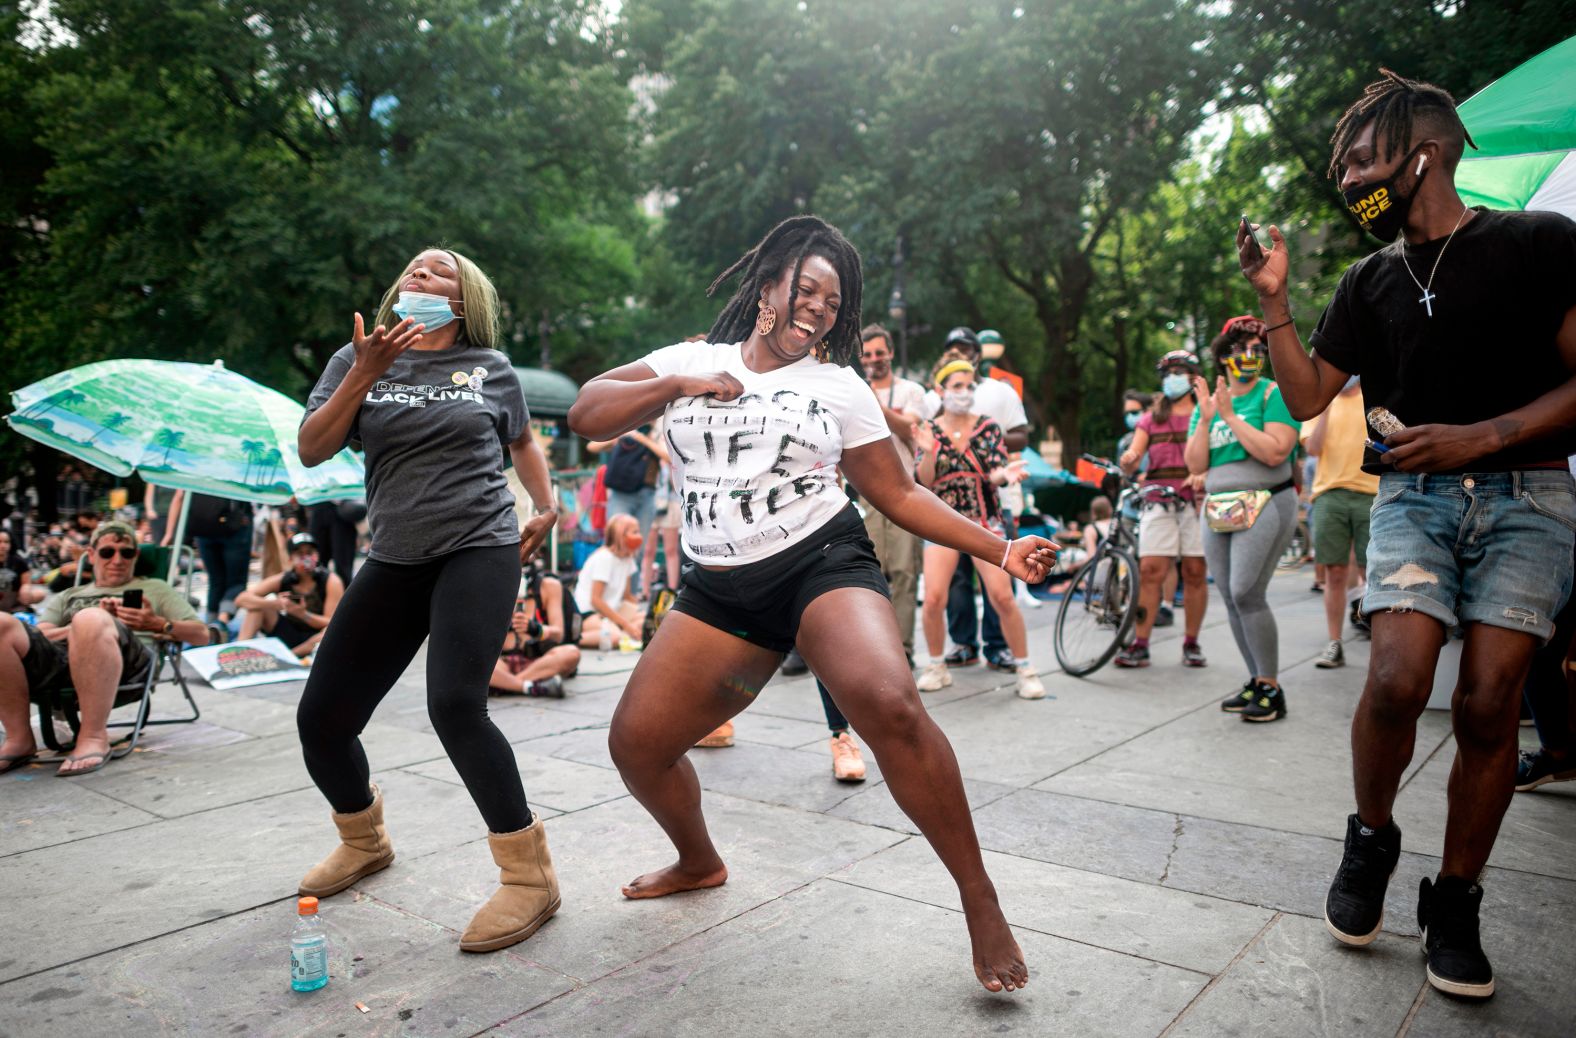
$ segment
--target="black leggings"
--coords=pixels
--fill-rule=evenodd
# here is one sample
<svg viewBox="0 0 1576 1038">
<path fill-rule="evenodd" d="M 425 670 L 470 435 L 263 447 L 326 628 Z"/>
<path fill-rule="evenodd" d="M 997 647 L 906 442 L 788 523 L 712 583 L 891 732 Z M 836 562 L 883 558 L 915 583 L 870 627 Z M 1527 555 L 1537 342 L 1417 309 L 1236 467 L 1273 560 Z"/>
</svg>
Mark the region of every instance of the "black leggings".
<svg viewBox="0 0 1576 1038">
<path fill-rule="evenodd" d="M 510 833 L 531 825 L 531 817 L 511 747 L 487 714 L 488 679 L 501 650 L 521 573 L 517 546 L 461 549 L 424 563 L 400 565 L 368 560 L 347 589 L 321 644 L 298 709 L 298 727 L 308 773 L 334 809 L 342 814 L 361 811 L 370 804 L 370 770 L 359 736 L 375 709 L 428 637 L 427 678 L 429 716 L 447 753 L 492 833 Z"/>
</svg>

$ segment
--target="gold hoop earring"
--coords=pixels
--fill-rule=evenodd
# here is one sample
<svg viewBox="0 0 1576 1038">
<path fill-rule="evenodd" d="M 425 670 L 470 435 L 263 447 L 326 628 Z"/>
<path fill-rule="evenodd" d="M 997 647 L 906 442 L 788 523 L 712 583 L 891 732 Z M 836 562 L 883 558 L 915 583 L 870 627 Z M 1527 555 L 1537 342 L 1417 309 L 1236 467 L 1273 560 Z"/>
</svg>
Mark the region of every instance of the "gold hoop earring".
<svg viewBox="0 0 1576 1038">
<path fill-rule="evenodd" d="M 756 322 L 756 330 L 758 334 L 763 335 L 769 334 L 775 326 L 777 315 L 775 308 L 767 304 L 763 298 L 757 302 L 760 312 Z"/>
</svg>

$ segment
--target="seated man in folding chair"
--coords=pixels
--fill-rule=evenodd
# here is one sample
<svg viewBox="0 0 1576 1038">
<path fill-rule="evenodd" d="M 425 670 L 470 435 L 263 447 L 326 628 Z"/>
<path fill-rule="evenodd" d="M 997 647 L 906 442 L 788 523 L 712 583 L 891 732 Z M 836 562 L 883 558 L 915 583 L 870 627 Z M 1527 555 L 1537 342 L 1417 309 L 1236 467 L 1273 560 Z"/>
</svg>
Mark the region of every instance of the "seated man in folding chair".
<svg viewBox="0 0 1576 1038">
<path fill-rule="evenodd" d="M 8 614 L 0 614 L 0 722 L 5 734 L 0 750 L 0 774 L 28 763 L 38 752 L 29 717 L 30 693 L 65 687 L 75 689 L 82 723 L 73 754 L 62 762 L 57 775 L 67 777 L 98 771 L 112 758 L 107 723 L 120 685 L 144 678 L 157 659 L 153 647 L 158 638 L 205 646 L 210 634 L 187 600 L 162 579 L 132 576 L 139 549 L 133 527 L 113 520 L 99 525 L 93 532 L 90 549 L 94 564 L 95 582 L 64 591 L 45 605 L 37 627 L 30 627 Z M 141 596 L 142 606 L 134 609 L 127 599 Z"/>
</svg>

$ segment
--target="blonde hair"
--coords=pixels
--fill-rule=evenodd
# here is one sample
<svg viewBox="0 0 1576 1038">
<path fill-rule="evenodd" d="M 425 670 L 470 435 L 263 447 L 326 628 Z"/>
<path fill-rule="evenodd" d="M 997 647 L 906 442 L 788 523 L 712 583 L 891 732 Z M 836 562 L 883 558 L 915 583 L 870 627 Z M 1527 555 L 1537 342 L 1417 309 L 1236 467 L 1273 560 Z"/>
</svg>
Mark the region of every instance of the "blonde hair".
<svg viewBox="0 0 1576 1038">
<path fill-rule="evenodd" d="M 1098 521 L 1113 518 L 1113 507 L 1111 502 L 1106 496 L 1097 496 L 1091 502 L 1091 516 L 1094 521 Z"/>
<path fill-rule="evenodd" d="M 431 246 L 420 251 L 442 251 L 453 258 L 457 267 L 460 286 L 461 315 L 465 323 L 465 333 L 472 344 L 496 350 L 499 339 L 499 305 L 497 291 L 490 279 L 473 261 L 455 250 L 441 246 Z M 375 323 L 390 329 L 399 321 L 393 310 L 406 277 L 404 269 L 383 295 Z"/>
<path fill-rule="evenodd" d="M 946 349 L 933 367 L 931 373 L 931 383 L 939 386 L 938 377 L 942 371 L 952 365 L 960 362 L 967 365 L 971 374 L 977 374 L 975 365 L 963 351 L 954 347 Z M 947 376 L 953 373 L 949 371 Z"/>
</svg>

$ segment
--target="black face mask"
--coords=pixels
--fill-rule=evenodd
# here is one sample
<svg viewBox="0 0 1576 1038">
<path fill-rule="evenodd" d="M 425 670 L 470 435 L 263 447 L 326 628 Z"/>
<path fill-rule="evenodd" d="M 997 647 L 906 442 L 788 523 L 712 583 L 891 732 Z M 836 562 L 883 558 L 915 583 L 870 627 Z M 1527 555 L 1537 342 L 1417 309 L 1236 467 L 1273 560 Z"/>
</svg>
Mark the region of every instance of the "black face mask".
<svg viewBox="0 0 1576 1038">
<path fill-rule="evenodd" d="M 1410 191 L 1403 194 L 1398 183 L 1420 148 L 1408 153 L 1390 177 L 1357 186 L 1343 192 L 1343 197 L 1348 209 L 1357 219 L 1364 230 L 1387 245 L 1393 242 L 1401 231 L 1421 180 L 1422 174 L 1417 175 L 1412 183 Z M 1424 174 L 1430 168 L 1425 165 Z"/>
</svg>

